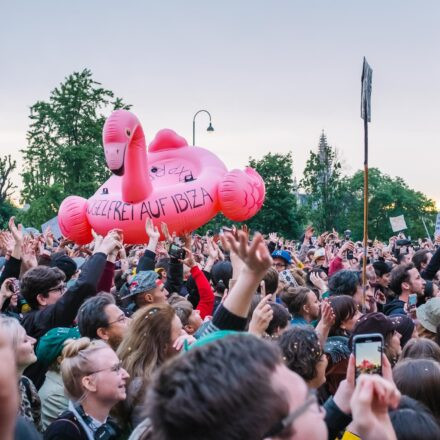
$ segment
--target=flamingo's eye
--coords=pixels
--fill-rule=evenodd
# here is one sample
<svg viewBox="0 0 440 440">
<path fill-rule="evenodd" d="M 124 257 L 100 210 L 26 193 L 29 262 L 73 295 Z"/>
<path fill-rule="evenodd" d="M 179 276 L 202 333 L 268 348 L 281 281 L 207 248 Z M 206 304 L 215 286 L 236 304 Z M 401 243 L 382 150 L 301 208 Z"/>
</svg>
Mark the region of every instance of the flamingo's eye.
<svg viewBox="0 0 440 440">
<path fill-rule="evenodd" d="M 129 138 L 131 134 L 131 131 L 128 129 L 126 129 L 126 134 Z"/>
</svg>

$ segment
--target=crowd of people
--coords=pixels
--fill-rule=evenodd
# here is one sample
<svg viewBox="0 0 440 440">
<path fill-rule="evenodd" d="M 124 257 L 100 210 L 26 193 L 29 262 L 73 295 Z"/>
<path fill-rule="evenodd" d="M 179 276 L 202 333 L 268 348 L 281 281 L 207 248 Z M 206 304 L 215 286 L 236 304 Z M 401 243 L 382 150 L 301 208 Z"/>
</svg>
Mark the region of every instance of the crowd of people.
<svg viewBox="0 0 440 440">
<path fill-rule="evenodd" d="M 224 228 L 215 236 L 200 236 L 195 233 L 177 237 L 163 223 L 160 230 L 148 219 L 145 226 L 149 241 L 144 245 L 126 245 L 121 230 L 112 230 L 104 237 L 94 234 L 93 242 L 83 247 L 53 235 L 49 229 L 41 234 L 30 234 L 11 217 L 8 230 L 0 231 L 0 439 L 91 440 L 95 439 L 214 440 L 315 440 L 336 439 L 389 440 L 440 439 L 440 293 L 440 239 L 413 242 L 402 235 L 390 238 L 388 242 L 368 241 L 365 284 L 362 278 L 364 251 L 362 243 L 351 241 L 349 231 L 339 234 L 335 230 L 318 235 L 310 225 L 298 241 L 288 241 L 271 232 L 267 237 L 246 228 Z M 356 362 L 353 350 L 357 337 L 374 333 L 382 335 L 381 374 L 355 374 Z"/>
</svg>

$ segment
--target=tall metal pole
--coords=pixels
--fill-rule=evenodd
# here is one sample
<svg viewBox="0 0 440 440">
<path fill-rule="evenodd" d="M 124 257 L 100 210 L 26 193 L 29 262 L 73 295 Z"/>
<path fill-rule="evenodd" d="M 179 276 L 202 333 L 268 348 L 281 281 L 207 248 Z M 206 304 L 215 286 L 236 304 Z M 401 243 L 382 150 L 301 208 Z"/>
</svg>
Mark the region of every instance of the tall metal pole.
<svg viewBox="0 0 440 440">
<path fill-rule="evenodd" d="M 364 245 L 364 252 L 362 272 L 363 298 L 363 306 L 364 312 L 366 305 L 366 288 L 367 284 L 366 269 L 367 265 L 368 245 L 368 182 L 369 184 L 368 177 L 368 119 L 366 116 L 364 119 L 364 226 L 364 235 L 363 239 Z M 365 100 L 364 105 L 364 114 L 367 115 L 367 103 Z"/>
<path fill-rule="evenodd" d="M 371 95 L 372 69 L 368 64 L 366 59 L 364 56 L 363 63 L 362 76 L 361 80 L 362 84 L 361 97 L 361 116 L 364 121 L 364 224 L 364 228 L 363 247 L 364 245 L 362 272 L 362 284 L 363 288 L 362 307 L 365 314 L 366 308 L 366 301 L 367 279 L 366 273 L 368 252 L 368 172 L 368 124 L 371 120 Z"/>
</svg>

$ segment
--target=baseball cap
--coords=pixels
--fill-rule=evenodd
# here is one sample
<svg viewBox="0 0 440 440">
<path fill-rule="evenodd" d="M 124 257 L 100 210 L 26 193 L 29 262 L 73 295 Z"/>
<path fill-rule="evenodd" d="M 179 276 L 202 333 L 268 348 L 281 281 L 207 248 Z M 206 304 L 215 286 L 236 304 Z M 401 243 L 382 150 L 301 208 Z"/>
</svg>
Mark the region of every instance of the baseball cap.
<svg viewBox="0 0 440 440">
<path fill-rule="evenodd" d="M 64 346 L 64 342 L 69 339 L 77 339 L 81 337 L 78 327 L 69 328 L 65 327 L 58 327 L 50 330 L 43 336 L 39 340 L 36 350 L 36 355 L 39 361 L 43 363 L 46 366 L 50 366 L 61 353 Z"/>
<path fill-rule="evenodd" d="M 374 333 L 378 333 L 382 334 L 383 338 L 385 339 L 387 335 L 395 331 L 399 324 L 397 320 L 394 320 L 380 312 L 375 312 L 364 315 L 359 319 L 354 328 L 351 336 L 349 342 L 349 346 L 351 349 L 353 337 L 357 335 Z"/>
<path fill-rule="evenodd" d="M 128 286 L 128 291 L 126 295 L 120 299 L 125 299 L 136 295 L 140 293 L 147 292 L 154 289 L 158 285 L 159 279 L 159 275 L 154 271 L 151 270 L 147 271 L 141 271 L 134 276 L 132 280 Z"/>
<path fill-rule="evenodd" d="M 320 258 L 325 258 L 325 249 L 323 248 L 319 248 L 317 249 L 316 249 L 313 256 L 313 260 L 315 261 Z"/>
<path fill-rule="evenodd" d="M 290 253 L 285 250 L 277 250 L 272 253 L 272 258 L 280 258 L 286 261 L 287 264 L 291 264 L 291 262 L 292 262 Z"/>
<path fill-rule="evenodd" d="M 290 270 L 284 270 L 279 273 L 279 281 L 283 282 L 283 283 L 288 285 L 290 287 L 297 287 L 299 286 L 297 281 L 293 275 L 292 274 Z"/>
</svg>

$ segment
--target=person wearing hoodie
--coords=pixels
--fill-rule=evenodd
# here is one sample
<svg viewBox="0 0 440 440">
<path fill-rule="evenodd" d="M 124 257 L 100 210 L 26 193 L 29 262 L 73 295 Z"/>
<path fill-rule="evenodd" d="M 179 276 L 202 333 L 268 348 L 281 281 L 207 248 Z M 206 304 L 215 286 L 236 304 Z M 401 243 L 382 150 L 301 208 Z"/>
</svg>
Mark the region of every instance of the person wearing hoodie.
<svg viewBox="0 0 440 440">
<path fill-rule="evenodd" d="M 391 272 L 391 276 L 390 287 L 396 296 L 394 299 L 384 306 L 383 313 L 388 316 L 401 314 L 406 315 L 407 313 L 406 306 L 410 294 L 416 294 L 421 297 L 423 295 L 426 282 L 421 276 L 414 264 L 410 263 L 409 264 L 399 265 L 394 268 Z"/>
</svg>

